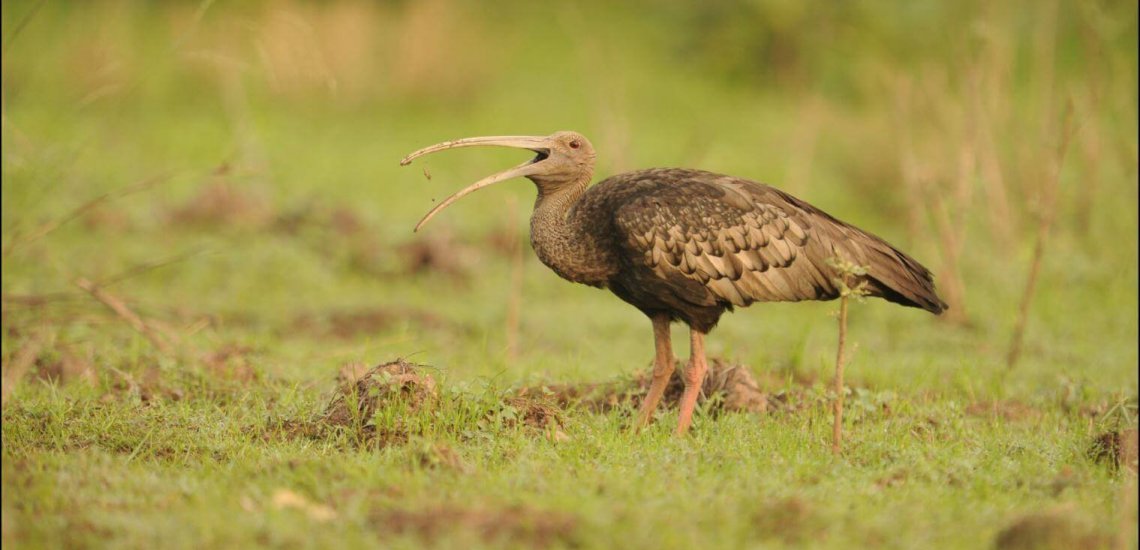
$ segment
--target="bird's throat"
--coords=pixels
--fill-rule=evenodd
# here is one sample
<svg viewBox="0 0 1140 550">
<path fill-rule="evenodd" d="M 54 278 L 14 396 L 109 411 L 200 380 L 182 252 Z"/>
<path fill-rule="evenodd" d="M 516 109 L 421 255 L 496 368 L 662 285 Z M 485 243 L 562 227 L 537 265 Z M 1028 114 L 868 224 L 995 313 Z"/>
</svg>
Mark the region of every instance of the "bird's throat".
<svg viewBox="0 0 1140 550">
<path fill-rule="evenodd" d="M 598 241 L 597 228 L 591 228 L 574 207 L 586 191 L 586 183 L 563 187 L 553 191 L 545 192 L 540 188 L 531 220 L 531 244 L 538 258 L 561 277 L 570 281 L 600 287 L 604 286 L 616 270 L 616 264 Z"/>
</svg>

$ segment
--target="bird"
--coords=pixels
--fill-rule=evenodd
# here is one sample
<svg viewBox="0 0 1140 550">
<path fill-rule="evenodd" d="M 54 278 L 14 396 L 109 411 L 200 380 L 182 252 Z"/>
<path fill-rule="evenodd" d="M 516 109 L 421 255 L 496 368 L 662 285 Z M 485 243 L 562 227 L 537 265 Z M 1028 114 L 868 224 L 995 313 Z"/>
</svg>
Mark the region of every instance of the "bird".
<svg viewBox="0 0 1140 550">
<path fill-rule="evenodd" d="M 936 293 L 932 273 L 920 263 L 881 238 L 838 219 L 781 189 L 749 180 L 696 169 L 676 168 L 641 169 L 611 176 L 591 186 L 597 153 L 588 139 L 576 131 L 560 131 L 547 136 L 485 136 L 446 141 L 414 151 L 401 160 L 402 167 L 427 154 L 461 147 L 496 146 L 528 150 L 536 154 L 530 160 L 482 179 L 450 195 L 425 214 L 413 230 L 418 231 L 435 215 L 469 193 L 521 176 L 534 183 L 538 191 L 530 224 L 530 243 L 539 260 L 567 281 L 605 289 L 644 313 L 651 321 L 656 345 L 650 388 L 636 416 L 635 430 L 649 425 L 675 368 L 669 326 L 677 321 L 689 325 L 690 357 L 682 375 L 684 387 L 675 434 L 687 434 L 708 366 L 704 340 L 725 312 L 754 303 L 836 299 L 844 284 L 833 268 L 840 261 L 861 267 L 855 281 L 866 295 L 939 314 L 949 307 Z"/>
</svg>

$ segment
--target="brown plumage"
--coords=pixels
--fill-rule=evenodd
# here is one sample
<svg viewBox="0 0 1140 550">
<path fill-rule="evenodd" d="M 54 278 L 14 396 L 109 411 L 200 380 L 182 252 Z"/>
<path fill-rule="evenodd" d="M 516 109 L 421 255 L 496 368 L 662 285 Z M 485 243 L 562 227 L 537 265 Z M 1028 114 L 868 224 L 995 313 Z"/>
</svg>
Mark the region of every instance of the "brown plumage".
<svg viewBox="0 0 1140 550">
<path fill-rule="evenodd" d="M 475 183 L 445 200 L 423 218 L 417 229 L 446 206 L 470 192 L 510 178 L 524 176 L 535 182 L 539 192 L 531 222 L 531 243 L 541 261 L 565 279 L 608 289 L 652 319 L 657 347 L 654 384 L 639 416 L 638 426 L 647 423 L 673 370 L 668 328 L 670 321 L 683 321 L 691 327 L 692 357 L 685 377 L 688 390 L 682 402 L 678 433 L 686 431 L 706 368 L 702 338 L 716 325 L 724 311 L 758 302 L 835 299 L 840 295 L 830 260 L 843 260 L 867 269 L 862 278 L 870 295 L 940 314 L 947 306 L 936 294 L 930 271 L 880 238 L 837 219 L 807 203 L 773 187 L 739 178 L 691 169 L 650 169 L 619 174 L 590 187 L 595 154 L 588 140 L 575 132 L 560 132 L 547 137 L 505 137 L 473 138 L 441 143 L 406 156 L 402 165 L 421 155 L 448 148 L 478 145 L 498 145 L 530 149 L 538 154 L 533 160 Z"/>
</svg>

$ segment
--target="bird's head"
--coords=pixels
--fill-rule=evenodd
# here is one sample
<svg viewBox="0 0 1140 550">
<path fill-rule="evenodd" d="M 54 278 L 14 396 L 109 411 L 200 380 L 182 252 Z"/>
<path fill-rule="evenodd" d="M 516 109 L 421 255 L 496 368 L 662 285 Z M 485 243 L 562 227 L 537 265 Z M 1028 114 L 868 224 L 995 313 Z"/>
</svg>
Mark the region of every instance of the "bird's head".
<svg viewBox="0 0 1140 550">
<path fill-rule="evenodd" d="M 440 211 L 467 194 L 496 183 L 517 177 L 526 177 L 534 182 L 539 189 L 540 194 L 552 194 L 564 188 L 588 184 L 593 174 L 595 153 L 591 143 L 581 134 L 571 131 L 561 131 L 547 136 L 499 136 L 467 138 L 443 142 L 415 151 L 401 160 L 401 165 L 409 165 L 415 158 L 431 153 L 453 148 L 475 146 L 500 146 L 527 149 L 536 153 L 534 158 L 510 169 L 494 174 L 468 186 L 448 197 L 427 213 L 415 227 L 417 231 Z"/>
</svg>

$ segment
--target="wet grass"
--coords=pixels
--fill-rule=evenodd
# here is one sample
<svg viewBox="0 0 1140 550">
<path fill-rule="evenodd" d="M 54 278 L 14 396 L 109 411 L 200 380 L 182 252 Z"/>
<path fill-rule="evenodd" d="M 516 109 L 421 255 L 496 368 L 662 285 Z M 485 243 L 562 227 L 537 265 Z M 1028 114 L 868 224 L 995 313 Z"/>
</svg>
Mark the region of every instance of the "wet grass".
<svg viewBox="0 0 1140 550">
<path fill-rule="evenodd" d="M 1058 8 L 1056 65 L 1039 63 L 1050 14 L 1026 2 L 1027 23 L 1002 10 L 930 15 L 977 30 L 968 48 L 932 33 L 912 44 L 857 9 L 844 17 L 864 34 L 834 34 L 849 64 L 821 61 L 817 33 L 772 34 L 768 86 L 738 75 L 747 62 L 705 43 L 674 42 L 669 32 L 706 24 L 729 40 L 741 14 L 664 12 L 651 22 L 615 7 L 596 20 L 568 9 L 481 19 L 467 3 L 425 2 L 402 8 L 344 1 L 326 6 L 211 7 L 201 17 L 179 5 L 144 8 L 108 3 L 69 8 L 45 4 L 14 38 L 7 35 L 34 4 L 4 3 L 2 542 L 24 547 L 152 546 L 599 547 L 1135 547 L 1137 317 L 1135 7 Z M 599 148 L 599 175 L 658 164 L 700 167 L 776 183 L 839 217 L 883 235 L 937 271 L 960 316 L 941 319 L 873 299 L 849 305 L 843 454 L 831 454 L 831 376 L 834 371 L 837 303 L 760 304 L 727 316 L 709 339 L 709 354 L 746 367 L 758 392 L 736 397 L 748 412 L 725 410 L 732 393 L 704 404 L 689 438 L 672 437 L 675 408 L 640 435 L 628 429 L 652 346 L 650 321 L 606 292 L 565 283 L 536 261 L 524 240 L 531 184 L 516 181 L 465 199 L 415 236 L 410 228 L 433 200 L 517 160 L 509 151 L 458 152 L 428 162 L 430 175 L 396 165 L 409 150 L 447 138 L 484 134 L 545 133 L 564 127 L 583 131 Z M 1039 227 L 1042 172 L 1056 149 L 1041 121 L 1059 118 L 1071 99 L 1078 125 L 1065 163 L 1016 368 L 1005 366 Z M 775 5 L 762 20 L 796 22 L 798 11 Z M 553 38 L 576 46 L 553 51 L 516 46 Z M 400 358 L 417 367 L 410 373 L 368 371 Z M 676 354 L 688 354 L 680 326 L 675 328 Z M 922 29 L 917 10 L 897 17 Z M 555 20 L 549 29 L 514 23 Z"/>
</svg>

